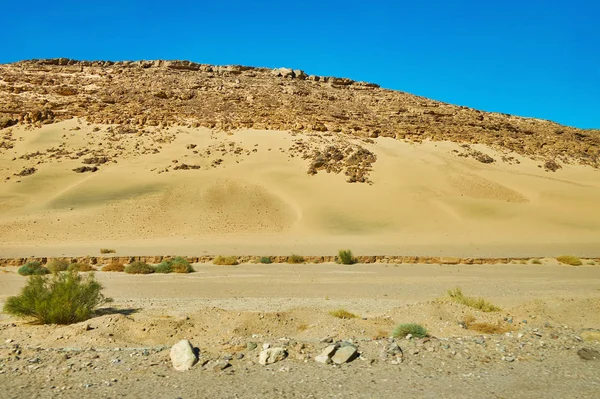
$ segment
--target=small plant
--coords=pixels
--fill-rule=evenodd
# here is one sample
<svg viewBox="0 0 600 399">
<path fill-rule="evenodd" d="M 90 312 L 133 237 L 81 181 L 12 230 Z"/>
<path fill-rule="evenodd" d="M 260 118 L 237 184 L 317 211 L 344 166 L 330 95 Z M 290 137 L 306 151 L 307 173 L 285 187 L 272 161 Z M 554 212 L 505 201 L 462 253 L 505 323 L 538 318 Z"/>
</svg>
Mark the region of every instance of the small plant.
<svg viewBox="0 0 600 399">
<path fill-rule="evenodd" d="M 51 273 L 46 267 L 43 267 L 39 261 L 32 261 L 34 262 L 29 262 L 22 266 L 18 270 L 18 274 L 25 276 L 36 275 L 42 275 Z"/>
<path fill-rule="evenodd" d="M 331 311 L 329 313 L 330 315 L 341 319 L 351 319 L 360 317 L 344 309 L 337 309 L 339 310 Z"/>
<path fill-rule="evenodd" d="M 309 325 L 305 323 L 302 323 L 304 324 L 299 325 L 297 329 L 298 332 L 301 332 L 306 331 L 309 327 Z"/>
<path fill-rule="evenodd" d="M 542 264 L 541 260 L 537 259 L 532 259 L 531 262 L 531 264 L 535 264 L 539 265 Z"/>
<path fill-rule="evenodd" d="M 60 272 L 67 271 L 69 264 L 66 260 L 60 259 L 55 259 L 53 260 L 52 260 L 46 264 L 47 269 L 52 273 L 56 273 Z"/>
<path fill-rule="evenodd" d="M 121 263 L 115 262 L 104 266 L 102 269 L 102 271 L 107 272 L 122 272 L 125 270 L 125 266 Z"/>
<path fill-rule="evenodd" d="M 87 264 L 79 263 L 71 263 L 68 267 L 68 271 L 85 272 L 95 271 L 94 270 L 94 269 L 91 265 Z"/>
<path fill-rule="evenodd" d="M 237 265 L 238 263 L 238 258 L 235 256 L 230 256 L 226 257 L 222 256 L 219 256 L 213 260 L 213 264 L 218 265 Z"/>
<path fill-rule="evenodd" d="M 269 257 L 262 257 L 259 259 L 259 263 L 266 264 L 270 264 L 272 263 L 272 259 Z"/>
<path fill-rule="evenodd" d="M 496 324 L 484 322 L 480 322 L 478 323 L 473 315 L 467 315 L 462 323 L 466 329 L 476 331 L 485 334 L 499 334 L 508 332 L 512 330 L 510 327 L 499 325 L 501 324 Z"/>
<path fill-rule="evenodd" d="M 419 324 L 413 323 L 405 323 L 397 326 L 394 330 L 392 335 L 396 338 L 404 338 L 410 334 L 416 338 L 424 338 L 428 336 L 428 332 L 425 327 Z"/>
<path fill-rule="evenodd" d="M 339 262 L 347 265 L 354 264 L 356 261 L 352 254 L 351 250 L 340 250 L 338 254 Z"/>
<path fill-rule="evenodd" d="M 124 272 L 130 274 L 151 274 L 155 272 L 155 269 L 147 263 L 139 261 L 136 261 L 126 266 Z"/>
<path fill-rule="evenodd" d="M 593 261 L 591 260 L 586 263 L 588 265 L 593 265 L 597 264 Z"/>
<path fill-rule="evenodd" d="M 27 284 L 18 296 L 9 297 L 4 306 L 4 312 L 19 317 L 30 318 L 35 322 L 42 324 L 70 324 L 79 322 L 89 319 L 94 313 L 97 307 L 112 300 L 103 296 L 101 292 L 102 288 L 101 284 L 96 281 L 93 275 L 89 275 L 84 279 L 75 272 L 57 273 L 51 277 L 43 276 L 31 276 Z"/>
<path fill-rule="evenodd" d="M 464 296 L 461 289 L 458 287 L 453 290 L 449 290 L 448 294 L 453 301 L 469 307 L 475 308 L 480 310 L 484 312 L 493 312 L 500 311 L 501 309 L 482 298 L 477 298 Z"/>
<path fill-rule="evenodd" d="M 117 253 L 115 252 L 117 251 L 113 249 L 103 248 L 101 250 L 100 248 L 100 253 L 103 254 Z"/>
<path fill-rule="evenodd" d="M 574 266 L 578 266 L 582 265 L 582 264 L 581 260 L 577 257 L 569 255 L 564 255 L 556 258 L 558 262 L 569 265 Z"/>
<path fill-rule="evenodd" d="M 287 258 L 287 263 L 293 264 L 297 264 L 304 263 L 304 259 L 301 255 L 293 254 Z"/>
</svg>

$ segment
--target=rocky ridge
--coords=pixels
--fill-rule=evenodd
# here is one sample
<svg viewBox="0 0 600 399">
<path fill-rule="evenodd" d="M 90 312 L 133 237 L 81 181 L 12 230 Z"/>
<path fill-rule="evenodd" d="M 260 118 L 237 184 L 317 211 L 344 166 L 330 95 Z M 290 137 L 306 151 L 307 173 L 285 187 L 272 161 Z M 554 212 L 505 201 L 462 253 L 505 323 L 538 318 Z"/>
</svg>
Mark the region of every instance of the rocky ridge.
<svg viewBox="0 0 600 399">
<path fill-rule="evenodd" d="M 378 85 L 341 78 L 308 75 L 302 71 L 285 68 L 272 69 L 241 66 L 215 66 L 184 61 L 79 61 L 62 58 L 24 61 L 0 66 L 0 130 L 18 124 L 39 126 L 76 117 L 85 118 L 89 123 L 117 125 L 116 134 L 129 134 L 150 126 L 158 127 L 175 126 L 204 127 L 226 131 L 251 128 L 260 129 L 302 131 L 344 135 L 367 140 L 378 137 L 388 137 L 416 142 L 424 140 L 446 140 L 467 144 L 486 144 L 497 150 L 516 153 L 545 161 L 546 170 L 557 170 L 561 163 L 575 162 L 598 168 L 600 164 L 600 131 L 571 128 L 548 121 L 480 111 L 461 106 L 456 106 L 397 91 L 382 89 Z M 345 169 L 350 181 L 367 181 L 368 170 L 375 159 L 358 147 L 355 159 L 345 160 Z M 341 155 L 326 149 L 312 151 L 309 173 L 314 173 L 320 168 L 340 169 L 329 161 Z M 0 144 L 0 150 L 11 147 L 10 133 L 5 133 Z M 495 161 L 473 151 L 466 151 L 468 155 L 487 163 Z"/>
</svg>

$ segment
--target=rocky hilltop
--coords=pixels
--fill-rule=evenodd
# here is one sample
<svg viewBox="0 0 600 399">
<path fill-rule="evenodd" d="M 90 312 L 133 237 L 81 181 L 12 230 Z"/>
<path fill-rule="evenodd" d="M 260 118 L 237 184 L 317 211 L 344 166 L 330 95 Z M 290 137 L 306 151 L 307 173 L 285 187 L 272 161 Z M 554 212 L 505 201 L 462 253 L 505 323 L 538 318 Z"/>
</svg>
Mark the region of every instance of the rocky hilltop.
<svg viewBox="0 0 600 399">
<path fill-rule="evenodd" d="M 41 125 L 77 117 L 84 118 L 91 123 L 119 125 L 122 133 L 135 132 L 145 126 L 174 126 L 207 127 L 226 131 L 244 128 L 321 132 L 325 135 L 339 133 L 364 138 L 388 137 L 417 142 L 425 140 L 447 140 L 465 144 L 465 156 L 472 156 L 485 163 L 496 161 L 470 148 L 470 144 L 482 143 L 502 151 L 510 151 L 544 161 L 547 170 L 557 170 L 562 163 L 576 162 L 598 168 L 600 164 L 600 131 L 571 128 L 548 121 L 480 111 L 466 107 L 452 105 L 397 91 L 382 89 L 378 85 L 341 78 L 308 75 L 302 71 L 284 68 L 272 69 L 237 66 L 215 66 L 184 61 L 79 61 L 62 59 L 32 60 L 0 65 L 0 129 L 19 124 Z M 316 159 L 317 167 L 336 155 L 327 154 L 322 160 Z M 6 136 L 0 144 L 0 148 L 8 148 L 12 143 Z"/>
</svg>

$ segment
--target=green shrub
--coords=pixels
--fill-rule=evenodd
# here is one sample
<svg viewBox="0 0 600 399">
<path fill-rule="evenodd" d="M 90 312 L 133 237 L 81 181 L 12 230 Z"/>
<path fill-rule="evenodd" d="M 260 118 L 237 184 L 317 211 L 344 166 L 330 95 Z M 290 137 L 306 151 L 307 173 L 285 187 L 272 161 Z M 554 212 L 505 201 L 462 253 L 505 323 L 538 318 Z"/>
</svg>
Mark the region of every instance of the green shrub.
<svg viewBox="0 0 600 399">
<path fill-rule="evenodd" d="M 596 263 L 592 260 L 589 261 L 585 264 L 590 265 L 595 265 Z"/>
<path fill-rule="evenodd" d="M 484 312 L 493 312 L 500 311 L 501 309 L 482 298 L 477 298 L 464 296 L 461 289 L 458 287 L 453 290 L 449 290 L 448 294 L 452 300 L 463 305 L 474 308 L 478 309 Z"/>
<path fill-rule="evenodd" d="M 36 275 L 40 275 L 49 274 L 50 272 L 45 266 L 44 268 L 38 260 L 33 262 L 29 262 L 22 266 L 18 270 L 18 274 L 25 276 Z"/>
<path fill-rule="evenodd" d="M 541 260 L 537 259 L 532 259 L 531 262 L 533 264 L 538 264 L 536 265 L 542 264 Z"/>
<path fill-rule="evenodd" d="M 113 263 L 106 265 L 102 268 L 102 271 L 109 272 L 122 272 L 125 270 L 125 266 L 122 264 L 117 262 L 113 262 Z"/>
<path fill-rule="evenodd" d="M 180 273 L 190 273 L 194 271 L 190 263 L 185 259 L 181 257 L 175 257 L 177 258 L 164 260 L 156 266 L 155 271 L 158 273 L 173 273 L 171 272 Z"/>
<path fill-rule="evenodd" d="M 287 258 L 287 263 L 293 264 L 297 264 L 304 263 L 304 259 L 301 255 L 293 254 Z"/>
<path fill-rule="evenodd" d="M 582 265 L 582 264 L 581 260 L 577 257 L 569 255 L 564 255 L 556 258 L 558 262 L 565 264 L 573 266 L 578 266 Z"/>
<path fill-rule="evenodd" d="M 213 264 L 218 265 L 236 265 L 238 264 L 238 260 L 236 256 L 231 256 L 227 257 L 221 256 L 219 256 L 213 260 Z"/>
<path fill-rule="evenodd" d="M 155 272 L 155 269 L 147 263 L 139 261 L 135 261 L 125 267 L 125 273 L 132 274 L 150 274 Z"/>
<path fill-rule="evenodd" d="M 341 319 L 349 319 L 356 318 L 360 317 L 344 309 L 337 309 L 339 310 L 331 311 L 329 313 L 330 315 Z"/>
<path fill-rule="evenodd" d="M 77 272 L 55 273 L 51 277 L 45 276 L 31 276 L 27 284 L 18 296 L 9 297 L 4 306 L 4 311 L 9 314 L 20 317 L 29 318 L 38 323 L 45 324 L 70 324 L 79 322 L 89 319 L 94 313 L 97 307 L 105 303 L 110 302 L 110 298 L 106 298 L 101 294 L 102 286 L 95 279 L 93 275 L 88 275 L 84 280 Z"/>
<path fill-rule="evenodd" d="M 166 261 L 163 261 L 155 267 L 155 272 L 158 273 L 162 273 L 166 274 L 174 272 L 173 271 L 173 270 L 170 263 Z"/>
<path fill-rule="evenodd" d="M 273 262 L 271 258 L 269 257 L 262 257 L 259 259 L 259 263 L 266 264 L 271 264 Z"/>
<path fill-rule="evenodd" d="M 414 337 L 419 338 L 423 338 L 428 336 L 428 332 L 424 327 L 419 324 L 413 323 L 404 323 L 406 324 L 401 324 L 396 327 L 393 332 L 393 337 L 398 338 L 405 338 L 409 333 Z"/>
<path fill-rule="evenodd" d="M 348 265 L 350 264 L 354 264 L 356 261 L 352 254 L 351 250 L 340 250 L 338 254 L 339 262 L 340 263 Z"/>
<path fill-rule="evenodd" d="M 52 260 L 46 264 L 47 269 L 52 273 L 62 272 L 63 271 L 67 271 L 69 264 L 70 263 L 65 260 L 61 259 L 56 259 Z"/>
<path fill-rule="evenodd" d="M 83 272 L 87 272 L 94 271 L 94 269 L 91 265 L 87 264 L 79 263 L 71 263 L 68 267 L 68 271 Z"/>
</svg>

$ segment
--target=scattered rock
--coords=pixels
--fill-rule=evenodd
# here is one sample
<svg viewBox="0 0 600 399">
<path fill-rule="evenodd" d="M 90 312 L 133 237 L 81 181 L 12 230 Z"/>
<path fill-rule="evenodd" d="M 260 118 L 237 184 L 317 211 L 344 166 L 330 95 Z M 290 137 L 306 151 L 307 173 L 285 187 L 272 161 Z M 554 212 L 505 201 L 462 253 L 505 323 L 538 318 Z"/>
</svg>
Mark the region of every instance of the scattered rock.
<svg viewBox="0 0 600 399">
<path fill-rule="evenodd" d="M 170 357 L 174 368 L 179 371 L 184 371 L 189 369 L 195 365 L 198 361 L 198 357 L 191 343 L 187 340 L 181 340 L 171 348 L 170 353 Z"/>
<path fill-rule="evenodd" d="M 261 351 L 259 357 L 259 364 L 264 365 L 272 364 L 285 359 L 288 355 L 286 350 L 282 348 L 271 348 Z"/>
<path fill-rule="evenodd" d="M 357 348 L 353 345 L 347 345 L 341 347 L 335 351 L 335 353 L 331 359 L 333 363 L 339 364 L 348 363 L 355 359 L 358 355 Z"/>
<path fill-rule="evenodd" d="M 251 351 L 255 350 L 258 346 L 256 342 L 248 342 L 246 345 L 247 350 Z"/>
<path fill-rule="evenodd" d="M 585 360 L 600 360 L 600 352 L 597 350 L 590 348 L 582 348 L 577 351 L 578 356 L 582 359 Z"/>
<path fill-rule="evenodd" d="M 79 173 L 91 172 L 95 172 L 99 170 L 99 168 L 95 166 L 91 167 L 87 166 L 84 166 L 80 167 L 73 169 L 74 172 Z"/>
</svg>

